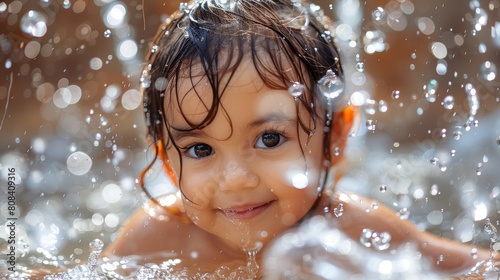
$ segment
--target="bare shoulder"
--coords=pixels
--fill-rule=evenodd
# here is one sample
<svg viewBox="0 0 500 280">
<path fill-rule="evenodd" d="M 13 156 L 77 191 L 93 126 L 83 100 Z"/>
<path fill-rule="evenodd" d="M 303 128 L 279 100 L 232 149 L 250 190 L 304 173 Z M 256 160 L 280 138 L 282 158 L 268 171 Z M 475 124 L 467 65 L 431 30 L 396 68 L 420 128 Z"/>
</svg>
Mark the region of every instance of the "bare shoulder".
<svg viewBox="0 0 500 280">
<path fill-rule="evenodd" d="M 159 219 L 153 217 L 147 213 L 145 209 L 139 208 L 129 219 L 121 229 L 115 240 L 104 249 L 103 256 L 115 255 L 115 256 L 138 255 L 150 255 L 165 252 L 181 252 L 178 250 L 184 246 L 192 238 L 200 234 L 198 228 L 191 223 L 182 222 L 174 218 Z"/>
<path fill-rule="evenodd" d="M 243 254 L 236 256 L 222 250 L 212 235 L 190 222 L 180 220 L 176 218 L 159 219 L 151 217 L 145 210 L 141 208 L 134 213 L 120 231 L 117 237 L 110 245 L 106 247 L 101 257 L 119 256 L 141 256 L 144 262 L 160 263 L 174 257 L 182 260 L 185 267 L 209 268 L 218 267 L 222 265 L 231 264 L 236 267 L 242 264 Z"/>
</svg>

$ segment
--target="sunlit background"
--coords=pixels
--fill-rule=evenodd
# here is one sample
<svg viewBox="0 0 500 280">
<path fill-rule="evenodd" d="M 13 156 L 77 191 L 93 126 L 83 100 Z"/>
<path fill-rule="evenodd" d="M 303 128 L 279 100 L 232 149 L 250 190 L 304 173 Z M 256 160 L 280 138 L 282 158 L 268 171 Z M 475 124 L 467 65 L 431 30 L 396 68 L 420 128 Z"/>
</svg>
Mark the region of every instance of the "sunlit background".
<svg viewBox="0 0 500 280">
<path fill-rule="evenodd" d="M 23 246 L 18 247 L 19 264 L 34 268 L 71 266 L 87 260 L 89 242 L 97 237 L 108 244 L 129 215 L 144 202 L 136 178 L 151 159 L 146 140 L 139 81 L 142 60 L 158 25 L 179 6 L 180 1 L 48 0 L 0 1 L 0 175 L 1 181 L 0 224 L 7 222 L 6 187 L 8 168 L 16 168 L 17 239 Z M 491 240 L 484 230 L 486 218 L 495 226 L 499 225 L 500 165 L 500 81 L 496 73 L 500 62 L 500 4 L 498 0 L 465 1 L 444 0 L 334 1 L 323 0 L 317 2 L 335 22 L 335 30 L 346 72 L 347 89 L 352 95 L 351 102 L 360 106 L 360 118 L 348 148 L 350 166 L 338 188 L 373 197 L 397 211 L 402 219 L 412 220 L 421 228 L 452 239 L 488 248 Z M 155 190 L 159 192 L 170 188 L 167 182 L 155 179 Z M 0 235 L 2 247 L 8 236 L 2 228 Z"/>
</svg>

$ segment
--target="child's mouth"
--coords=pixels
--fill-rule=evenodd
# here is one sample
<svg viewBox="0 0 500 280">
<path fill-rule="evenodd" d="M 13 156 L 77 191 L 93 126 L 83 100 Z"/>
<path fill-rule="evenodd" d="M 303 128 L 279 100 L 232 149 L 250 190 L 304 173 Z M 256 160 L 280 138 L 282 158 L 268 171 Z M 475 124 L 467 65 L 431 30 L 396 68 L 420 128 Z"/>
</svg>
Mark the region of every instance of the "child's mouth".
<svg viewBox="0 0 500 280">
<path fill-rule="evenodd" d="M 273 201 L 272 201 L 256 205 L 240 206 L 232 208 L 222 209 L 221 210 L 229 219 L 236 220 L 247 220 L 251 219 L 255 217 L 266 210 L 270 206 Z"/>
</svg>

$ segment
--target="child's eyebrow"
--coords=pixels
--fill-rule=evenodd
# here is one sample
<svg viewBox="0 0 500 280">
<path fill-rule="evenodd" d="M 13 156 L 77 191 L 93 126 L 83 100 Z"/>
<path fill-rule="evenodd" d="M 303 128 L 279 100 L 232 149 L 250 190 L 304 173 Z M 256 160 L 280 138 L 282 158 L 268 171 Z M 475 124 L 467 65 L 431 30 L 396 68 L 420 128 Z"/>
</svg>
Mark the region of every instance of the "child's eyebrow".
<svg viewBox="0 0 500 280">
<path fill-rule="evenodd" d="M 188 137 L 197 137 L 206 136 L 206 133 L 203 131 L 199 129 L 195 129 L 197 130 L 175 130 L 171 132 L 172 136 L 172 137 L 174 140 L 176 142 L 183 138 Z"/>
<path fill-rule="evenodd" d="M 264 124 L 274 122 L 284 123 L 289 122 L 295 122 L 296 120 L 297 119 L 293 116 L 285 113 L 276 112 L 272 112 L 272 113 L 264 115 L 261 117 L 253 121 L 248 124 L 248 128 L 252 128 L 257 127 Z"/>
</svg>

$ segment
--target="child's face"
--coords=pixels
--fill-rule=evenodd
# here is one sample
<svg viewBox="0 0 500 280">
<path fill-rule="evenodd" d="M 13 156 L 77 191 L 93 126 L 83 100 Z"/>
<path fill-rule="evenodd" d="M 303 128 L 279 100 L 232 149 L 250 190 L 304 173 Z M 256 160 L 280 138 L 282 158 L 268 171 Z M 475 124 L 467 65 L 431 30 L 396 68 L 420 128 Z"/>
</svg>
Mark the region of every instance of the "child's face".
<svg viewBox="0 0 500 280">
<path fill-rule="evenodd" d="M 247 60 L 242 62 L 224 93 L 215 119 L 206 127 L 200 130 L 185 132 L 171 130 L 175 142 L 182 150 L 182 166 L 177 152 L 170 144 L 167 153 L 174 171 L 179 177 L 182 168 L 181 188 L 185 196 L 183 200 L 186 212 L 193 222 L 201 228 L 217 236 L 223 241 L 241 248 L 252 247 L 260 242 L 263 246 L 271 239 L 299 221 L 311 208 L 317 198 L 321 170 L 323 170 L 323 126 L 319 123 L 316 131 L 306 146 L 308 135 L 298 125 L 296 106 L 294 99 L 286 89 L 278 90 L 268 88 L 259 77 L 252 63 Z M 171 127 L 189 128 L 188 121 L 197 123 L 204 118 L 212 101 L 211 90 L 205 79 L 195 78 L 196 92 L 192 89 L 191 81 L 184 79 L 179 80 L 181 105 L 170 104 L 167 99 L 165 107 Z M 304 108 L 299 108 L 300 117 L 307 125 L 311 118 Z"/>
</svg>

